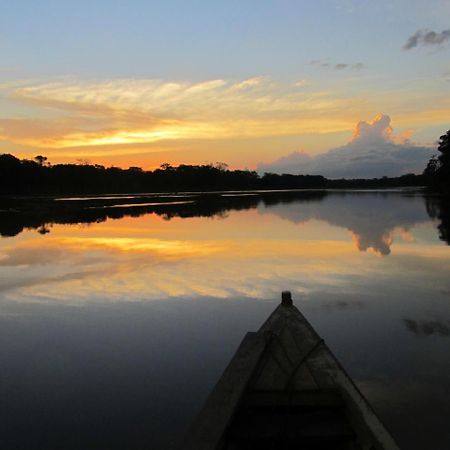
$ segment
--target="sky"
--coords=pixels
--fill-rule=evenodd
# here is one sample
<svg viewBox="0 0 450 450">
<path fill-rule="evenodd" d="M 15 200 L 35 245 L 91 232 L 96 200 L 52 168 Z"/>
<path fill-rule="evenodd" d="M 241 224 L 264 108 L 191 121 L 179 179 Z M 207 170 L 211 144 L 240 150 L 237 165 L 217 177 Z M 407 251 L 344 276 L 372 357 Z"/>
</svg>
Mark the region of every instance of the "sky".
<svg viewBox="0 0 450 450">
<path fill-rule="evenodd" d="M 343 174 L 380 174 L 394 160 L 393 174 L 421 171 L 435 148 L 438 137 L 450 128 L 450 2 L 446 0 L 408 0 L 381 1 L 358 0 L 278 1 L 108 0 L 50 0 L 2 2 L 0 18 L 0 151 L 28 159 L 42 153 L 53 163 L 82 161 L 123 167 L 138 166 L 149 169 L 165 164 L 200 164 L 221 161 L 233 167 L 277 171 L 287 157 L 287 171 L 325 171 L 333 177 L 342 158 L 351 169 Z M 365 159 L 364 166 L 347 162 Z M 331 169 L 328 156 L 336 162 Z"/>
</svg>

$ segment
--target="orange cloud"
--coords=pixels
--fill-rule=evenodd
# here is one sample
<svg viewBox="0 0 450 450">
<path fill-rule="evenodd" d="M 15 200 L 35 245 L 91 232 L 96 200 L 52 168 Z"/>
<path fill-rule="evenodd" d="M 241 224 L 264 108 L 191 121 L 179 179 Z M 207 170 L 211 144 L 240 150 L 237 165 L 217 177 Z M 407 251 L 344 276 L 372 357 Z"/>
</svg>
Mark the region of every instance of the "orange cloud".
<svg viewBox="0 0 450 450">
<path fill-rule="evenodd" d="M 366 139 L 370 138 L 379 139 L 401 145 L 408 143 L 414 133 L 414 130 L 410 128 L 405 130 L 399 134 L 394 134 L 394 130 L 391 126 L 391 120 L 389 116 L 379 113 L 370 121 L 360 121 L 354 129 L 350 143 L 354 142 L 360 139 Z"/>
<path fill-rule="evenodd" d="M 13 99 L 34 107 L 50 109 L 63 117 L 40 119 L 18 118 L 0 120 L 2 138 L 23 144 L 56 148 L 147 143 L 170 140 L 203 139 L 230 139 L 241 137 L 279 136 L 307 133 L 325 133 L 343 131 L 349 129 L 349 121 L 336 113 L 348 105 L 348 100 L 339 99 L 326 92 L 299 92 L 295 89 L 286 91 L 266 77 L 256 77 L 236 82 L 232 82 L 219 79 L 198 83 L 176 82 L 166 82 L 155 80 L 119 80 L 103 83 L 60 82 L 17 87 L 13 92 Z M 329 113 L 328 117 L 323 116 L 325 110 Z"/>
<path fill-rule="evenodd" d="M 54 162 L 72 160 L 80 157 L 110 163 L 131 154 L 139 155 L 140 160 L 132 162 L 138 165 L 153 165 L 166 159 L 175 164 L 181 160 L 172 151 L 183 151 L 195 156 L 187 160 L 184 154 L 182 161 L 196 163 L 209 161 L 212 151 L 215 157 L 240 165 L 254 165 L 264 157 L 276 157 L 288 147 L 290 151 L 303 146 L 316 152 L 341 144 L 360 117 L 370 117 L 374 109 L 393 111 L 397 123 L 410 129 L 395 137 L 387 126 L 384 130 L 385 138 L 395 143 L 404 143 L 411 137 L 411 128 L 423 124 L 445 123 L 450 111 L 438 94 L 421 94 L 419 89 L 409 92 L 358 93 L 351 88 L 329 82 L 327 86 L 300 79 L 296 82 L 278 83 L 268 77 L 258 76 L 242 80 L 213 79 L 201 82 L 123 79 L 99 82 L 77 80 L 68 78 L 55 82 L 42 83 L 25 80 L 0 85 L 0 101 L 5 100 L 14 106 L 14 115 L 0 117 L 0 137 L 7 152 L 18 148 L 21 155 L 29 157 L 38 149 L 44 149 Z M 377 119 L 356 129 L 355 140 L 365 126 L 377 126 Z M 161 156 L 157 161 L 145 153 L 166 152 L 168 157 Z M 399 98 L 406 106 L 402 112 L 397 108 Z M 303 139 L 294 142 L 293 137 Z"/>
<path fill-rule="evenodd" d="M 390 141 L 392 140 L 393 130 L 390 124 L 390 120 L 389 116 L 380 113 L 375 116 L 373 120 L 369 121 L 360 121 L 356 126 L 353 132 L 351 142 L 353 142 L 363 138 L 367 138 L 372 136 L 377 139 L 381 139 Z"/>
</svg>

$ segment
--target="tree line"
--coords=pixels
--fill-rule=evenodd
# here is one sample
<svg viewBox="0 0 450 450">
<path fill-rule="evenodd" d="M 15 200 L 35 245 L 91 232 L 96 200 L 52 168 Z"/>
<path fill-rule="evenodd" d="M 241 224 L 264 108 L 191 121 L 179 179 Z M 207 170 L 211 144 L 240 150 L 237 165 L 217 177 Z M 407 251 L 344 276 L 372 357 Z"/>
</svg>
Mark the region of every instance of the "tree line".
<svg viewBox="0 0 450 450">
<path fill-rule="evenodd" d="M 404 186 L 426 186 L 435 191 L 450 193 L 450 130 L 440 137 L 437 149 L 439 153 L 431 158 L 423 173 L 419 175 L 409 174 L 398 177 L 386 177 L 370 179 L 328 179 L 320 175 L 301 175 L 265 173 L 262 177 L 257 172 L 248 170 L 229 170 L 227 164 L 221 163 L 198 165 L 188 165 L 182 164 L 176 167 L 166 163 L 154 170 L 146 171 L 139 167 L 131 167 L 124 169 L 83 162 L 76 164 L 51 164 L 45 156 L 38 155 L 32 160 L 18 158 L 11 154 L 0 155 L 0 194 L 39 195 L 89 194 L 110 193 L 139 193 L 234 190 L 295 189 L 362 188 L 388 188 Z"/>
<path fill-rule="evenodd" d="M 319 175 L 299 175 L 266 173 L 262 175 L 250 170 L 230 170 L 226 164 L 221 163 L 198 165 L 180 165 L 176 167 L 166 163 L 154 170 L 146 171 L 138 167 L 130 167 L 126 169 L 85 163 L 73 164 L 51 164 L 45 156 L 39 155 L 32 160 L 18 158 L 11 154 L 2 154 L 0 158 L 0 194 L 33 195 L 97 194 L 104 193 L 142 193 L 196 191 L 283 189 L 369 188 L 385 188 L 403 186 L 423 186 L 428 175 L 417 175 L 411 174 L 390 178 L 386 177 L 371 179 L 347 179 L 331 180 Z"/>
</svg>

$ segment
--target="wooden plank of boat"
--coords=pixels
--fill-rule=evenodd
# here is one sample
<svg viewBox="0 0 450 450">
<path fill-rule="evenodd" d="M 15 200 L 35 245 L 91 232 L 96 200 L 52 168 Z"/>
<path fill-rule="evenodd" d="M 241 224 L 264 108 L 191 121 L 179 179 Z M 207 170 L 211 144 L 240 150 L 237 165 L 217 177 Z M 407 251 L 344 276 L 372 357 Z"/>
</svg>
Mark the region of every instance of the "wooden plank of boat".
<svg viewBox="0 0 450 450">
<path fill-rule="evenodd" d="M 324 342 L 297 308 L 293 305 L 290 292 L 283 292 L 281 303 L 257 332 L 247 333 L 239 348 L 213 390 L 190 430 L 182 446 L 186 450 L 294 449 L 398 450 L 398 446 L 380 421 L 367 401 Z"/>
</svg>

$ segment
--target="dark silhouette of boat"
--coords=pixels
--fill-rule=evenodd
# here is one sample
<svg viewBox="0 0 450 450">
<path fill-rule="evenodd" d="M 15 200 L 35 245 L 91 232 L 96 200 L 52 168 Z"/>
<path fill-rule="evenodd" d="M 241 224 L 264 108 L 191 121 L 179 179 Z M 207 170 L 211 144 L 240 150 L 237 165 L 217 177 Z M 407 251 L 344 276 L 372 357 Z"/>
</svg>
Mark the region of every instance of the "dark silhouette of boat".
<svg viewBox="0 0 450 450">
<path fill-rule="evenodd" d="M 231 361 L 208 398 L 202 410 L 193 424 L 182 446 L 186 450 L 205 450 L 277 449 L 389 450 L 399 449 L 397 445 L 362 394 L 323 341 L 299 310 L 293 305 L 290 292 L 283 292 L 281 303 L 257 332 L 248 332 Z"/>
</svg>

